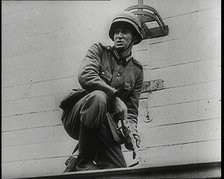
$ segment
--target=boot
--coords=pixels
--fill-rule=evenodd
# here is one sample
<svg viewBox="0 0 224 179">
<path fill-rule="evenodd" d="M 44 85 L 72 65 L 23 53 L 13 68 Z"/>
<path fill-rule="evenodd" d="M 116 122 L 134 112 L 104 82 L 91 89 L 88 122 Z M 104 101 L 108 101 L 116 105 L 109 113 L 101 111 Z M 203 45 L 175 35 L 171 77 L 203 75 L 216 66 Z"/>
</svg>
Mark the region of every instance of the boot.
<svg viewBox="0 0 224 179">
<path fill-rule="evenodd" d="M 81 124 L 80 126 L 79 145 L 78 164 L 77 162 L 76 169 L 77 171 L 94 170 L 99 169 L 99 168 L 94 160 L 96 158 L 97 152 L 97 139 L 98 141 L 97 131 L 86 127 Z"/>
</svg>

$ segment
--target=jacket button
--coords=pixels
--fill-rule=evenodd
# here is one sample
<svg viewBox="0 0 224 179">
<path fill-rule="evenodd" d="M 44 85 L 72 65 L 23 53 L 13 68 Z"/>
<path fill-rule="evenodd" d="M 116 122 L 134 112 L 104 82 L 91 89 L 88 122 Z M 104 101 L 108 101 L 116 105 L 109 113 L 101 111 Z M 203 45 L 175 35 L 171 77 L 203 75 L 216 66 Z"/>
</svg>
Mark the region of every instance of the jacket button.
<svg viewBox="0 0 224 179">
<path fill-rule="evenodd" d="M 122 75 L 119 73 L 116 75 L 119 77 Z"/>
<path fill-rule="evenodd" d="M 102 74 L 104 75 L 105 73 L 103 70 Z"/>
</svg>

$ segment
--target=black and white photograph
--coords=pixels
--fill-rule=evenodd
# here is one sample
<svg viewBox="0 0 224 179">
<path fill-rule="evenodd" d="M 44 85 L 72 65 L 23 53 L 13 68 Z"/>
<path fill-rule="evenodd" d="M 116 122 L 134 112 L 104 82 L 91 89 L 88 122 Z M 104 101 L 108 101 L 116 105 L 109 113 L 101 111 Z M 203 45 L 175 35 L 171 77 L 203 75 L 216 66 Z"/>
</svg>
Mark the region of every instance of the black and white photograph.
<svg viewBox="0 0 224 179">
<path fill-rule="evenodd" d="M 2 179 L 22 178 L 45 179 L 130 179 L 156 179 L 221 178 L 221 0 L 39 0 L 2 0 L 2 58 L 1 62 L 2 68 L 2 101 L 1 131 L 2 147 Z"/>
</svg>

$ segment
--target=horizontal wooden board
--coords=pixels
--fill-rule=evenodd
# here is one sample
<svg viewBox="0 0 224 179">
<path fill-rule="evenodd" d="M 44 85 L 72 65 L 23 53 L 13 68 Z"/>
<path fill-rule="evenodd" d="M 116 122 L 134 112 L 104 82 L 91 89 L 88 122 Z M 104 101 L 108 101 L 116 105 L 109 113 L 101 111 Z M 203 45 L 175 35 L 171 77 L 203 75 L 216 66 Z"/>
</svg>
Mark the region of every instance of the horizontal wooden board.
<svg viewBox="0 0 224 179">
<path fill-rule="evenodd" d="M 188 164 L 206 162 L 216 162 L 221 160 L 221 143 L 220 139 L 215 141 L 211 141 L 178 145 L 157 147 L 153 148 L 149 148 L 145 150 L 140 150 L 140 154 L 141 158 L 139 167 L 143 167 L 148 166 L 146 167 L 163 166 L 169 165 Z M 42 176 L 50 174 L 58 174 L 62 173 L 65 168 L 64 162 L 68 158 L 60 156 L 60 157 L 41 159 L 23 161 L 11 162 L 4 162 L 2 166 L 3 175 L 2 176 L 6 178 L 18 177 L 33 176 Z M 125 157 L 127 161 L 127 163 L 131 163 L 131 152 L 124 152 Z M 178 155 L 180 157 L 175 157 Z"/>
<path fill-rule="evenodd" d="M 71 153 L 75 145 L 76 141 L 69 137 L 67 135 L 62 128 L 56 127 L 52 138 L 54 139 L 50 140 L 50 132 L 47 136 L 42 134 L 47 133 L 42 130 L 45 128 L 39 129 L 40 132 L 32 130 L 33 131 L 26 131 L 14 134 L 14 136 L 10 135 L 6 137 L 11 143 L 14 141 L 13 145 L 8 144 L 8 148 L 5 142 L 6 138 L 4 135 L 3 146 L 3 161 L 25 160 L 39 158 L 61 156 Z M 139 125 L 139 133 L 141 137 L 142 145 L 142 149 L 153 147 L 157 147 L 161 146 L 182 144 L 213 140 L 221 139 L 221 122 L 220 118 L 211 120 L 190 123 L 185 123 L 177 125 L 158 127 L 152 127 L 149 125 Z M 22 135 L 27 135 L 25 139 L 19 141 L 24 143 L 19 143 L 18 138 L 22 138 Z M 50 131 L 46 127 L 45 130 Z M 49 139 L 45 139 L 46 136 Z M 30 154 L 29 151 L 33 151 Z M 20 145 L 25 144 L 27 145 Z M 36 133 L 36 135 L 33 134 Z"/>
<path fill-rule="evenodd" d="M 45 111 L 36 113 L 17 115 L 13 116 L 5 117 L 2 118 L 2 132 L 19 130 L 24 129 L 37 128 L 49 126 L 53 126 L 62 124 L 61 119 L 62 112 L 61 110 L 57 110 L 55 111 Z"/>
<path fill-rule="evenodd" d="M 68 140 L 57 142 L 52 142 L 37 144 L 24 145 L 7 147 L 8 148 L 3 148 L 2 153 L 2 161 L 5 162 L 11 162 L 22 161 L 38 159 L 53 158 L 58 157 L 62 157 L 70 156 L 77 143 L 77 141 L 72 139 L 73 138 L 69 138 Z"/>
<path fill-rule="evenodd" d="M 151 127 L 150 124 L 139 124 L 138 128 L 139 133 L 141 137 L 142 145 L 143 148 L 151 147 L 154 146 L 169 145 L 194 142 L 212 140 L 221 139 L 221 120 L 219 117 L 218 119 L 214 119 L 195 122 L 191 122 L 172 125 L 161 126 L 157 126 Z"/>
<path fill-rule="evenodd" d="M 147 107 L 147 100 L 140 100 L 139 115 L 139 123 L 146 123 L 148 122 L 146 117 L 148 113 L 151 120 L 152 119 L 149 126 L 166 125 L 185 122 L 197 120 L 203 120 L 220 117 L 221 115 L 221 101 L 217 100 L 211 100 L 193 101 L 184 103 L 167 105 L 163 106 L 153 107 Z M 15 115 L 2 118 L 2 132 L 9 131 L 13 131 L 21 129 L 38 128 L 36 127 L 52 126 L 61 124 L 61 117 L 62 111 L 58 110 L 56 111 L 46 111 L 28 114 Z"/>
<path fill-rule="evenodd" d="M 155 126 L 169 125 L 181 123 L 185 123 L 190 121 L 205 120 L 222 117 L 221 116 L 221 101 L 217 99 L 213 99 L 215 100 L 208 100 L 194 101 L 183 103 L 174 104 L 155 107 L 147 107 L 147 101 L 145 100 L 141 100 L 140 102 L 140 106 L 139 111 L 140 109 L 139 118 L 139 125 L 148 125 L 152 127 Z M 147 119 L 147 115 L 149 115 L 149 120 L 150 118 L 151 122 Z"/>
<path fill-rule="evenodd" d="M 208 59 L 213 60 L 218 58 L 220 61 L 221 59 L 221 12 L 220 14 L 221 9 L 219 8 L 215 8 L 217 9 L 210 9 L 206 11 L 202 11 L 198 16 L 198 40 L 200 43 L 198 51 L 198 55 L 200 59 Z M 208 27 L 208 23 L 210 24 Z"/>
<path fill-rule="evenodd" d="M 199 100 L 217 98 L 219 99 L 221 94 L 221 90 L 220 83 L 219 81 L 214 81 L 216 82 L 197 84 L 199 85 L 193 85 L 167 89 L 159 91 L 156 91 L 149 95 L 149 103 L 148 105 L 149 107 L 161 105 L 165 105 L 175 103 L 185 102 L 195 100 Z M 12 115 L 19 114 L 34 112 L 39 112 L 49 110 L 54 110 L 60 108 L 58 107 L 61 101 L 65 94 L 63 93 L 64 94 L 53 96 L 44 96 L 33 98 L 24 99 L 16 101 L 3 101 L 2 106 L 2 116 L 8 116 Z M 165 83 L 165 87 L 166 89 L 166 85 Z"/>
<path fill-rule="evenodd" d="M 3 102 L 2 109 L 2 116 L 8 116 L 17 114 L 29 113 L 45 111 L 54 110 L 59 108 L 59 103 L 63 97 L 57 102 L 56 101 L 56 97 L 54 96 L 43 96 L 41 97 L 24 99 L 16 101 L 13 101 Z"/>
<path fill-rule="evenodd" d="M 147 94 L 143 94 L 142 93 L 141 98 L 148 98 L 148 106 L 151 107 L 159 106 L 177 103 L 187 102 L 200 100 L 209 99 L 220 99 L 221 93 L 221 86 L 220 81 L 214 81 L 216 82 L 204 83 L 196 85 L 183 86 L 181 87 L 166 89 L 158 91 L 156 91 L 148 95 Z"/>
<path fill-rule="evenodd" d="M 216 81 L 221 79 L 221 67 L 219 61 L 210 60 L 208 61 L 201 61 L 174 66 L 170 66 L 165 68 L 161 68 L 152 70 L 144 70 L 144 80 L 147 81 L 158 79 L 163 79 L 165 85 L 166 83 L 166 88 L 185 85 Z M 47 95 L 61 93 L 65 92 L 71 89 L 76 87 L 80 87 L 78 82 L 77 75 L 73 77 L 69 77 L 61 79 L 54 80 L 48 81 L 44 81 L 36 83 L 31 82 L 28 84 L 17 86 L 16 85 L 9 87 L 3 88 L 3 101 L 8 100 L 14 100 L 32 97 L 42 96 Z"/>
<path fill-rule="evenodd" d="M 145 70 L 144 73 L 144 80 L 146 81 L 158 79 L 164 79 L 164 85 L 165 83 L 167 88 L 178 86 L 195 84 L 200 83 L 216 81 L 221 79 L 221 68 L 220 63 L 221 65 L 221 60 L 219 61 L 213 60 L 209 60 L 207 61 L 201 61 L 172 66 L 161 68 L 154 69 L 150 70 Z"/>
<path fill-rule="evenodd" d="M 19 85 L 31 85 L 36 82 L 41 82 L 54 80 L 64 78 L 77 76 L 77 70 L 79 66 L 75 63 L 79 64 L 81 62 L 81 58 L 78 59 L 80 59 L 79 61 L 73 60 L 74 61 L 69 60 L 69 63 L 58 63 L 58 64 L 53 62 L 49 64 L 46 66 L 35 69 L 30 68 L 30 69 L 18 72 L 7 73 L 3 74 L 3 87 L 7 87 Z"/>
<path fill-rule="evenodd" d="M 176 16 L 165 20 L 165 24 L 168 24 L 169 28 L 169 35 L 162 38 L 158 38 L 147 40 L 138 46 L 134 47 L 134 54 L 142 63 L 150 68 L 157 68 L 159 67 L 173 65 L 201 60 L 213 60 L 218 59 L 220 62 L 221 56 L 221 47 L 220 38 L 221 34 L 220 7 L 218 8 L 213 8 L 198 12 L 180 16 Z M 211 22 L 214 25 L 208 26 L 207 24 Z M 142 51 L 144 51 L 144 55 L 141 56 Z M 146 48 L 147 44 L 150 47 Z M 210 34 L 209 36 L 206 34 Z M 145 54 L 148 53 L 148 55 Z"/>
<path fill-rule="evenodd" d="M 199 11 L 206 10 L 208 10 L 212 8 L 220 8 L 221 6 L 221 1 L 219 0 L 212 0 L 214 1 L 206 0 L 198 0 L 197 4 L 198 2 L 198 7 Z"/>
<path fill-rule="evenodd" d="M 56 50 L 53 48 L 47 49 L 43 49 L 40 51 L 34 51 L 36 52 L 26 54 L 9 57 L 6 57 L 2 59 L 2 63 L 3 69 L 1 70 L 5 73 L 8 73 L 24 71 L 26 70 L 33 69 L 33 70 L 43 68 L 47 66 L 51 66 L 54 64 L 73 64 L 72 62 L 76 61 L 81 61 L 82 58 L 86 50 L 85 48 L 78 47 L 74 44 L 67 47 L 67 46 Z M 77 63 L 73 66 L 75 70 L 77 66 Z"/>
<path fill-rule="evenodd" d="M 74 88 L 81 88 L 80 84 L 78 82 L 77 76 L 71 76 L 73 77 L 69 77 L 56 80 L 46 81 L 41 82 L 37 83 L 32 83 L 24 85 L 16 86 L 12 86 L 7 88 L 3 88 L 2 91 L 2 101 L 6 101 L 19 100 L 26 98 L 26 99 L 36 97 L 38 97 L 50 95 L 55 95 L 64 93 L 64 94 L 68 93 Z"/>
<path fill-rule="evenodd" d="M 166 57 L 168 58 L 166 59 L 172 60 L 172 59 L 168 57 L 171 57 L 175 55 L 175 53 L 180 54 L 180 52 L 176 51 L 175 52 L 171 45 L 175 46 L 174 45 L 173 41 L 176 40 L 191 39 L 195 40 L 193 42 L 197 39 L 193 39 L 193 37 L 197 37 L 197 13 L 193 12 L 189 14 L 184 14 L 179 16 L 175 16 L 168 18 L 164 18 L 163 20 L 166 25 L 168 25 L 169 29 L 169 34 L 166 36 L 160 38 L 148 39 L 147 41 L 147 39 L 142 42 L 137 46 L 134 46 L 133 50 L 136 51 L 144 49 L 149 49 L 149 52 L 152 52 L 159 48 L 161 48 L 162 53 L 164 54 L 158 54 L 158 59 L 159 61 L 160 57 L 165 57 L 165 55 L 170 55 Z M 192 50 L 192 52 L 196 52 L 194 48 L 193 48 L 188 47 L 189 43 L 188 42 L 185 47 L 187 47 Z M 164 44 L 172 44 L 170 45 L 167 45 L 167 48 L 163 47 L 163 43 Z M 174 53 L 168 54 L 170 53 L 166 54 L 169 49 Z M 181 44 L 183 46 L 179 48 L 179 49 L 183 49 L 184 45 L 185 44 Z M 193 46 L 198 45 L 196 44 L 192 43 Z M 188 54 L 186 53 L 186 55 L 190 55 Z M 175 47 L 178 48 L 178 46 Z M 157 47 L 156 49 L 154 48 Z M 153 59 L 152 57 L 151 60 Z"/>
<path fill-rule="evenodd" d="M 20 178 L 37 176 L 41 176 L 51 174 L 62 174 L 65 169 L 65 162 L 68 157 L 58 157 L 54 158 L 37 160 L 25 161 L 15 162 L 3 163 L 2 168 L 2 177 L 6 179 L 16 178 Z"/>
<path fill-rule="evenodd" d="M 153 148 L 149 148 L 146 150 L 141 151 L 140 155 L 142 159 L 141 162 L 142 166 L 151 166 L 172 165 L 180 164 L 195 163 L 199 163 L 208 162 L 221 161 L 221 140 L 216 140 L 212 141 L 207 141 L 203 142 L 191 143 L 179 145 L 157 147 Z"/>
<path fill-rule="evenodd" d="M 220 118 L 214 119 L 199 121 L 175 124 L 171 125 L 157 126 L 151 126 L 149 122 L 148 124 L 143 123 L 139 123 L 138 130 L 139 128 L 139 133 L 142 139 L 142 143 L 143 147 L 155 146 L 176 144 L 179 143 L 183 143 L 194 142 L 204 140 L 211 140 L 215 139 L 220 138 L 221 134 L 220 125 Z M 53 126 L 37 128 L 20 130 L 16 131 L 4 132 L 2 135 L 2 143 L 4 148 L 6 147 L 13 146 L 34 144 L 41 143 L 45 144 L 49 142 L 58 141 L 62 141 L 67 140 L 70 138 L 64 129 L 62 125 L 57 126 Z M 206 130 L 211 131 L 206 133 Z"/>
<path fill-rule="evenodd" d="M 109 4 L 105 3 L 101 4 L 101 6 L 97 6 L 98 2 L 91 7 L 74 3 L 72 1 L 68 3 L 62 2 L 45 2 L 42 4 L 37 5 L 33 4 L 31 9 L 25 11 L 21 13 L 15 13 L 5 18 L 6 24 L 3 26 L 11 26 L 9 30 L 13 29 L 18 28 L 18 36 L 22 37 L 13 40 L 10 38 L 4 37 L 5 40 L 10 41 L 3 47 L 3 57 L 15 56 L 29 53 L 33 53 L 37 51 L 52 49 L 62 49 L 60 48 L 76 44 L 81 48 L 86 47 L 86 45 L 93 41 L 90 40 L 94 38 L 94 41 L 103 39 L 107 37 L 108 39 L 108 32 L 106 32 L 107 25 L 109 21 L 106 22 L 106 16 L 102 16 L 101 14 L 93 13 L 97 9 L 101 10 L 101 13 L 108 12 Z M 92 15 L 88 16 L 83 16 L 83 12 L 85 8 Z M 83 37 L 83 33 L 91 33 L 96 35 L 94 37 L 90 35 L 84 35 Z M 92 19 L 97 19 L 98 17 L 102 20 L 97 23 Z M 89 28 L 86 28 L 86 24 L 82 22 L 86 22 L 89 21 Z M 38 26 L 37 31 L 33 29 L 36 26 Z M 13 47 L 10 51 L 8 48 L 9 46 Z M 101 9 L 102 4 L 106 8 Z M 56 13 L 59 11 L 63 11 L 63 13 Z M 24 18 L 22 21 L 17 18 Z M 79 24 L 79 28 L 77 28 L 77 24 Z M 19 48 L 18 44 L 22 44 Z M 30 14 L 30 17 L 25 15 Z M 15 19 L 11 17 L 16 16 Z M 42 34 L 37 34 L 41 32 L 42 30 Z M 43 19 L 45 20 L 43 23 Z M 24 35 L 24 31 L 26 32 Z"/>
<path fill-rule="evenodd" d="M 164 18 L 176 16 L 180 16 L 182 14 L 188 14 L 196 11 L 198 7 L 197 6 L 197 1 L 193 0 L 184 1 L 172 0 L 168 1 L 168 2 L 165 0 L 161 0 L 157 1 L 147 1 L 143 3 L 150 6 L 151 6 L 157 10 L 163 19 Z M 172 12 L 169 11 L 169 9 L 172 9 Z"/>
<path fill-rule="evenodd" d="M 4 132 L 2 135 L 2 144 L 4 147 L 21 145 L 25 145 L 41 143 L 45 144 L 49 142 L 55 141 L 62 141 L 67 140 L 71 138 L 66 132 L 63 126 L 60 124 L 61 125 L 52 126 L 48 126 L 44 127 L 27 129 L 14 131 Z"/>
</svg>

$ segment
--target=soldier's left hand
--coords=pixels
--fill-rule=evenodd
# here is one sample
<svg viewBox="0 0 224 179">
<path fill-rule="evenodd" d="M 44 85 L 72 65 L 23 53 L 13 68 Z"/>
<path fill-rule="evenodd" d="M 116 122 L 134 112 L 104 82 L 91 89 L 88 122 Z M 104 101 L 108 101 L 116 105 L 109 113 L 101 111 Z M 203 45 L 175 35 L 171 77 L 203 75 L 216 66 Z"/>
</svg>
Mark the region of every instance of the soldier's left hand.
<svg viewBox="0 0 224 179">
<path fill-rule="evenodd" d="M 139 149 L 140 147 L 141 140 L 139 136 L 140 135 L 133 135 L 136 143 L 136 145 Z"/>
</svg>

